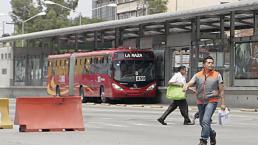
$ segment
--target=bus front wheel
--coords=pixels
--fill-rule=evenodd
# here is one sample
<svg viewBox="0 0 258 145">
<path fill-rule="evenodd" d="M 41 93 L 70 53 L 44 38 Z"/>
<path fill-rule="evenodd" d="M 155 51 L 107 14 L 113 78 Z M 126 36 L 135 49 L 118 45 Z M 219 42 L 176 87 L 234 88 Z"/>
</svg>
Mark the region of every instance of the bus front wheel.
<svg viewBox="0 0 258 145">
<path fill-rule="evenodd" d="M 81 97 L 82 103 L 86 103 L 87 101 L 86 102 L 86 97 L 84 95 L 84 91 L 83 87 L 80 87 L 80 92 L 79 93 Z"/>
<path fill-rule="evenodd" d="M 109 101 L 109 100 L 106 96 L 105 98 L 104 92 L 104 88 L 102 87 L 100 87 L 100 98 L 102 103 L 108 103 Z"/>
<path fill-rule="evenodd" d="M 61 93 L 60 88 L 59 86 L 56 86 L 56 96 L 61 96 L 60 91 Z"/>
</svg>

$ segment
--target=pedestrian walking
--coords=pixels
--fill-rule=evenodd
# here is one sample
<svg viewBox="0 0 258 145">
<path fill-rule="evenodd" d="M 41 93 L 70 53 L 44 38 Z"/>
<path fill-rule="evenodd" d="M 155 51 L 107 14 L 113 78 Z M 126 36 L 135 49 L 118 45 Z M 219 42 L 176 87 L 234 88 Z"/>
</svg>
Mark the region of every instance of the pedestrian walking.
<svg viewBox="0 0 258 145">
<path fill-rule="evenodd" d="M 201 132 L 201 136 L 199 145 L 207 145 L 207 141 L 210 137 L 210 144 L 212 145 L 216 145 L 216 133 L 211 127 L 211 119 L 214 112 L 218 104 L 219 100 L 221 100 L 221 107 L 225 109 L 224 100 L 224 90 L 223 81 L 221 76 L 220 73 L 214 70 L 214 59 L 210 56 L 207 57 L 203 59 L 203 69 L 195 74 L 189 82 L 184 87 L 185 92 L 189 87 L 190 87 L 195 85 L 196 89 L 197 105 L 199 113 L 199 118 L 200 124 L 202 128 Z"/>
<path fill-rule="evenodd" d="M 173 101 L 169 106 L 167 109 L 160 118 L 156 119 L 163 125 L 167 125 L 168 124 L 164 121 L 168 115 L 172 112 L 178 107 L 179 107 L 181 114 L 184 118 L 184 125 L 190 125 L 191 123 L 191 122 L 188 115 L 188 105 L 186 100 L 185 98 L 181 100 L 173 100 Z M 177 69 L 179 69 L 179 72 L 175 73 L 170 80 L 169 79 L 168 85 L 173 85 L 178 86 L 183 88 L 183 87 L 186 83 L 186 77 L 187 71 L 185 66 L 181 66 Z"/>
<path fill-rule="evenodd" d="M 192 124 L 194 125 L 195 124 L 195 120 L 199 118 L 199 112 L 196 112 L 194 115 L 193 119 L 192 120 Z"/>
<path fill-rule="evenodd" d="M 192 124 L 194 125 L 195 124 L 195 120 L 198 119 L 199 119 L 199 112 L 197 111 L 194 115 L 193 119 L 192 120 Z M 212 120 L 211 118 L 211 124 L 216 123 L 212 121 Z"/>
</svg>

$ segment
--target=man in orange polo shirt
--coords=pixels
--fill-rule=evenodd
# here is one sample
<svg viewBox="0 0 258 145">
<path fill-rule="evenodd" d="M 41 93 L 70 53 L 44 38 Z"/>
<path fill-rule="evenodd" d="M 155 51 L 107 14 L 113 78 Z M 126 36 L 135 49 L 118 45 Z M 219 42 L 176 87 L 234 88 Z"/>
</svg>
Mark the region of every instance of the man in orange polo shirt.
<svg viewBox="0 0 258 145">
<path fill-rule="evenodd" d="M 211 127 L 211 120 L 212 116 L 215 111 L 219 101 L 221 98 L 221 107 L 225 109 L 224 100 L 224 90 L 223 81 L 220 73 L 214 70 L 214 59 L 210 56 L 207 57 L 203 59 L 203 69 L 199 72 L 197 72 L 189 82 L 184 86 L 184 90 L 187 90 L 189 87 L 194 86 L 196 87 L 197 107 L 198 105 L 199 114 L 199 118 L 200 124 L 202 128 L 201 132 L 201 136 L 199 145 L 207 145 L 207 141 L 210 137 L 210 144 L 212 145 L 216 145 L 216 133 Z"/>
</svg>

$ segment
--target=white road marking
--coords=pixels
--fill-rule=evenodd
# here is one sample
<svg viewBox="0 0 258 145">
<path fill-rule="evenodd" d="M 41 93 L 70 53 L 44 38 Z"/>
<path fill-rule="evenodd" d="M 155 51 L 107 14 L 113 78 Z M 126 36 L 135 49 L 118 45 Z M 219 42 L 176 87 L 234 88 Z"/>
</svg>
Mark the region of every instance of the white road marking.
<svg viewBox="0 0 258 145">
<path fill-rule="evenodd" d="M 119 127 L 124 128 L 128 128 L 129 126 L 117 124 L 114 124 L 102 122 L 87 122 L 85 123 L 93 124 L 97 124 L 106 126 Z"/>
</svg>

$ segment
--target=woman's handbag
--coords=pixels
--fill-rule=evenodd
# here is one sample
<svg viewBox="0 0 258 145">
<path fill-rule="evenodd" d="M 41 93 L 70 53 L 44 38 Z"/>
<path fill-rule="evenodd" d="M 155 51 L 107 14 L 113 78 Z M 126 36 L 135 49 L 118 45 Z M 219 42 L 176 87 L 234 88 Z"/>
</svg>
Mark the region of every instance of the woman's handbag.
<svg viewBox="0 0 258 145">
<path fill-rule="evenodd" d="M 166 96 L 168 99 L 177 100 L 181 100 L 186 99 L 186 95 L 184 91 L 183 92 L 183 87 L 173 85 L 169 85 L 167 88 L 167 92 Z"/>
</svg>

